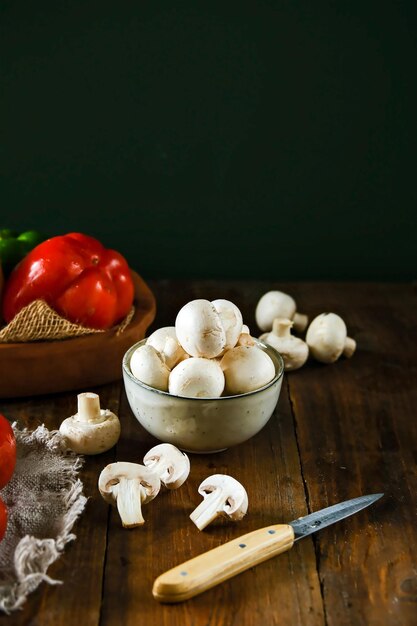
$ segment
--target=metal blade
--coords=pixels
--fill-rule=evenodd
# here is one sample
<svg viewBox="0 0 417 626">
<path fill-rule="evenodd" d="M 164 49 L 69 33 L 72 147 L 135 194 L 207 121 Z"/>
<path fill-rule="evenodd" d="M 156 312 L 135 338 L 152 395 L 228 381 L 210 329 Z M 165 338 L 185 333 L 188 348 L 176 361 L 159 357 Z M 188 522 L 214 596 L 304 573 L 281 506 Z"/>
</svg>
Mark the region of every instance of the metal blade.
<svg viewBox="0 0 417 626">
<path fill-rule="evenodd" d="M 365 508 L 379 499 L 385 494 L 379 493 L 364 496 L 339 503 L 295 520 L 289 523 L 293 527 L 295 535 L 295 540 L 302 538 L 343 519 Z"/>
</svg>

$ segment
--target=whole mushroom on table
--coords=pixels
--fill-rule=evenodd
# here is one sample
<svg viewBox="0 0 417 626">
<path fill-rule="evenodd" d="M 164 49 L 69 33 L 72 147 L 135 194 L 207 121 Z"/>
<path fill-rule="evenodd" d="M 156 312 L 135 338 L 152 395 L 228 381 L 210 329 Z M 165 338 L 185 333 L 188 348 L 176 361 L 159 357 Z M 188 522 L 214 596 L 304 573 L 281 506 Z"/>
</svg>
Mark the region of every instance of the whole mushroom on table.
<svg viewBox="0 0 417 626">
<path fill-rule="evenodd" d="M 347 336 L 346 324 L 339 315 L 332 313 L 323 313 L 314 318 L 307 329 L 305 341 L 291 334 L 292 327 L 299 332 L 305 330 L 308 324 L 308 316 L 296 312 L 296 301 L 289 295 L 281 291 L 273 290 L 264 294 L 257 303 L 255 314 L 258 327 L 262 330 L 267 331 L 260 335 L 260 339 L 277 350 L 283 358 L 286 371 L 298 369 L 304 365 L 310 355 L 315 359 L 323 363 L 334 363 L 342 354 L 346 357 L 351 357 L 357 348 L 355 340 Z"/>
<path fill-rule="evenodd" d="M 100 402 L 98 394 L 90 392 L 82 393 L 77 395 L 78 405 L 78 410 L 76 414 L 64 420 L 60 426 L 60 433 L 63 435 L 66 446 L 75 452 L 82 454 L 93 455 L 102 453 L 113 447 L 117 442 L 120 436 L 121 429 L 119 419 L 114 413 L 107 409 L 100 409 Z"/>
<path fill-rule="evenodd" d="M 256 321 L 259 328 L 263 331 L 271 331 L 274 319 L 279 318 L 286 318 L 292 320 L 296 331 L 303 331 L 307 326 L 309 317 L 296 311 L 296 301 L 290 295 L 280 291 L 273 290 L 264 294 L 260 299 L 257 304 L 255 312 Z"/>
<path fill-rule="evenodd" d="M 260 339 L 275 348 L 281 355 L 284 361 L 285 371 L 298 369 L 303 366 L 307 359 L 309 354 L 309 349 L 307 343 L 291 334 L 291 330 L 293 323 L 290 319 L 282 318 L 276 318 L 273 322 L 273 326 L 271 331 L 260 336 Z"/>
</svg>

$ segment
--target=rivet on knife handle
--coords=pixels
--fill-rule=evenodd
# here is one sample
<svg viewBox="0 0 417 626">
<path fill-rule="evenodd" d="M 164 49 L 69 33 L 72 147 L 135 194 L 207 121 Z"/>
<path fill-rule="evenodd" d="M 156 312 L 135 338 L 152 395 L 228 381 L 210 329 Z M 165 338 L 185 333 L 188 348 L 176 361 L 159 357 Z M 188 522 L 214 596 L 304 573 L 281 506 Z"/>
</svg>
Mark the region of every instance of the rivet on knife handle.
<svg viewBox="0 0 417 626">
<path fill-rule="evenodd" d="M 152 593 L 154 598 L 162 602 L 173 603 L 186 600 L 258 564 L 291 548 L 294 542 L 294 531 L 290 525 L 280 524 L 266 527 L 249 533 L 202 554 L 164 573 L 155 580 Z"/>
</svg>

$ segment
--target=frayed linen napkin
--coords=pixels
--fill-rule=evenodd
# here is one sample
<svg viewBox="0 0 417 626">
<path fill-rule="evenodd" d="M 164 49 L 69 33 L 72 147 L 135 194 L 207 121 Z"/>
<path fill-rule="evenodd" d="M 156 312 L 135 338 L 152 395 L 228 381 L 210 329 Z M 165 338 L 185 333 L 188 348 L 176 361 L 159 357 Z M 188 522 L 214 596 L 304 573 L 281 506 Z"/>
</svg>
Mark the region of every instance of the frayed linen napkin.
<svg viewBox="0 0 417 626">
<path fill-rule="evenodd" d="M 0 543 L 0 611 L 8 613 L 21 607 L 30 593 L 35 590 L 42 581 L 58 585 L 61 581 L 51 579 L 47 574 L 47 569 L 62 553 L 66 544 L 76 537 L 70 530 L 85 507 L 86 499 L 83 494 L 83 486 L 78 474 L 82 464 L 82 458 L 65 449 L 62 437 L 58 431 L 50 431 L 43 425 L 38 427 L 35 431 L 21 430 L 13 423 L 17 446 L 17 460 L 15 472 L 10 482 L 0 492 L 1 497 L 8 507 L 8 527 L 5 537 Z"/>
</svg>

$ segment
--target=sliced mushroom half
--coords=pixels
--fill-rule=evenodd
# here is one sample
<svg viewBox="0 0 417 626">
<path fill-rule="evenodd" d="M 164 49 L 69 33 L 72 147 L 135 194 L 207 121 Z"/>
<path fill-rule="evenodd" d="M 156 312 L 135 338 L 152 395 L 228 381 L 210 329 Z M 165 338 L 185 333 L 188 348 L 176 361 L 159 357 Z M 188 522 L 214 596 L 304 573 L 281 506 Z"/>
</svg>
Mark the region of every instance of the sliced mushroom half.
<svg viewBox="0 0 417 626">
<path fill-rule="evenodd" d="M 162 483 L 169 489 L 177 489 L 183 484 L 188 477 L 190 470 L 190 462 L 188 456 L 173 445 L 168 443 L 164 443 L 156 446 L 149 450 L 143 459 L 144 465 L 158 475 Z"/>
<path fill-rule="evenodd" d="M 122 521 L 123 526 L 127 528 L 132 528 L 138 526 L 143 525 L 145 521 L 142 512 L 142 506 L 155 498 L 159 491 L 161 483 L 159 477 L 150 469 L 143 465 L 126 462 L 118 462 L 108 465 L 104 468 L 100 475 L 98 483 L 99 490 L 103 498 L 109 503 L 116 506 Z"/>
<path fill-rule="evenodd" d="M 247 511 L 248 507 L 248 498 L 247 493 L 242 484 L 229 475 L 215 474 L 205 479 L 199 486 L 198 491 L 204 499 L 196 509 L 191 513 L 190 517 L 199 530 L 202 530 L 219 516 L 223 516 L 233 521 L 238 521 L 243 518 Z"/>
</svg>

